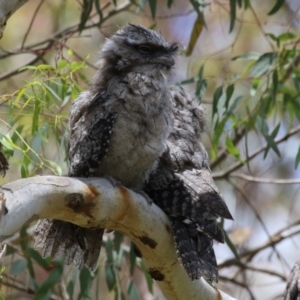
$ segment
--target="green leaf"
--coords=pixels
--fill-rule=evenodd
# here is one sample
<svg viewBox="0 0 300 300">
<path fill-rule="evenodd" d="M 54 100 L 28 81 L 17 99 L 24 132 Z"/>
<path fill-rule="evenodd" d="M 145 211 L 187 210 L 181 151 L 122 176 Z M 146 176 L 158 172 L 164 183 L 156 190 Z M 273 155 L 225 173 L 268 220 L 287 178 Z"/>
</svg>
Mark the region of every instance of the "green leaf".
<svg viewBox="0 0 300 300">
<path fill-rule="evenodd" d="M 153 293 L 153 280 L 148 271 L 144 263 L 143 262 L 142 260 L 140 264 L 140 265 L 146 279 L 147 285 L 148 286 L 148 290 L 149 290 L 152 295 Z"/>
<path fill-rule="evenodd" d="M 298 94 L 300 94 L 300 81 L 298 75 L 297 77 L 293 76 L 293 80 L 294 86 Z"/>
<path fill-rule="evenodd" d="M 156 12 L 157 0 L 148 0 L 149 2 L 150 9 L 151 11 L 152 18 L 155 19 Z"/>
<path fill-rule="evenodd" d="M 17 252 L 18 250 L 15 248 L 14 248 L 11 246 L 7 244 L 5 256 L 11 255 Z"/>
<path fill-rule="evenodd" d="M 279 122 L 276 127 L 274 129 L 271 134 L 271 136 L 273 139 L 276 138 L 277 135 L 279 131 L 280 127 L 281 124 Z"/>
<path fill-rule="evenodd" d="M 122 233 L 115 231 L 114 233 L 114 237 L 113 241 L 114 249 L 118 252 L 120 251 L 120 247 L 123 240 L 124 239 L 124 235 Z"/>
<path fill-rule="evenodd" d="M 35 296 L 34 296 L 33 300 L 45 300 L 50 298 L 52 291 L 52 290 L 54 287 L 61 279 L 62 274 L 63 270 L 63 265 L 61 264 L 57 264 L 55 268 L 49 274 L 46 280 L 44 281 L 36 292 Z"/>
<path fill-rule="evenodd" d="M 294 33 L 290 32 L 288 32 L 286 33 L 281 34 L 278 36 L 278 40 L 282 42 L 287 41 L 293 39 L 295 39 L 297 37 Z"/>
<path fill-rule="evenodd" d="M 126 300 L 126 298 L 124 294 L 123 293 L 122 291 L 121 294 L 121 300 Z"/>
<path fill-rule="evenodd" d="M 19 125 L 14 131 L 14 132 L 11 137 L 11 141 L 12 139 L 13 143 L 16 143 L 20 138 L 19 134 L 20 136 L 23 130 L 24 126 L 25 125 Z"/>
<path fill-rule="evenodd" d="M 274 141 L 273 137 L 272 137 L 268 135 L 264 137 L 266 138 L 265 139 L 267 143 L 267 147 L 268 146 L 265 151 L 264 155 L 264 159 L 265 159 L 270 148 L 271 149 L 280 157 L 280 152 L 275 141 Z"/>
<path fill-rule="evenodd" d="M 280 158 L 280 152 L 276 143 L 274 140 L 278 133 L 280 128 L 280 123 L 279 123 L 272 132 L 271 135 L 264 135 L 265 139 L 267 143 L 267 147 L 264 153 L 264 159 L 265 159 L 267 155 L 269 150 L 272 149 Z"/>
<path fill-rule="evenodd" d="M 80 271 L 79 279 L 80 283 L 80 293 L 78 297 L 78 300 L 90 300 L 92 299 L 91 295 L 92 291 L 91 286 L 92 288 L 92 283 L 93 277 L 90 271 L 85 267 Z"/>
<path fill-rule="evenodd" d="M 60 69 L 61 69 L 65 68 L 68 64 L 68 63 L 65 59 L 61 59 L 58 63 L 58 64 L 57 68 Z"/>
<path fill-rule="evenodd" d="M 168 8 L 170 8 L 174 2 L 174 0 L 168 0 L 167 4 Z"/>
<path fill-rule="evenodd" d="M 139 295 L 135 285 L 132 280 L 129 280 L 128 287 L 127 285 L 127 290 L 130 300 L 139 300 L 141 299 Z"/>
<path fill-rule="evenodd" d="M 198 75 L 198 82 L 196 86 L 195 94 L 197 99 L 200 100 L 202 99 L 202 97 L 206 90 L 207 86 L 207 81 L 204 79 L 203 78 L 202 80 L 204 67 L 203 64 L 199 70 Z"/>
<path fill-rule="evenodd" d="M 132 242 L 131 242 L 129 254 L 130 270 L 130 275 L 134 275 L 133 274 L 136 264 L 136 260 L 137 256 L 136 258 L 135 248 L 135 244 Z"/>
<path fill-rule="evenodd" d="M 20 169 L 21 173 L 21 177 L 23 178 L 25 178 L 29 177 L 29 171 L 27 166 L 23 164 L 21 166 L 21 171 Z"/>
<path fill-rule="evenodd" d="M 257 124 L 258 128 L 260 131 L 264 136 L 267 135 L 268 135 L 269 128 L 267 123 L 266 123 L 265 119 L 259 116 L 257 118 Z"/>
<path fill-rule="evenodd" d="M 26 259 L 19 259 L 15 261 L 14 261 L 10 268 L 10 270 L 11 274 L 15 276 L 19 274 L 24 271 L 27 267 L 28 262 L 27 261 Z"/>
<path fill-rule="evenodd" d="M 240 158 L 240 153 L 239 151 L 235 146 L 232 141 L 229 137 L 226 137 L 226 148 L 229 153 L 233 156 L 238 159 Z"/>
<path fill-rule="evenodd" d="M 199 81 L 197 84 L 195 93 L 196 97 L 200 102 L 207 88 L 207 80 L 203 79 L 204 80 Z"/>
<path fill-rule="evenodd" d="M 38 131 L 39 125 L 39 116 L 41 108 L 41 103 L 40 101 L 37 97 L 35 98 L 34 107 L 32 119 L 32 127 L 31 134 L 33 135 Z"/>
<path fill-rule="evenodd" d="M 26 66 L 19 69 L 19 73 L 20 71 L 29 70 L 49 70 L 47 69 L 52 70 L 56 69 L 51 65 L 43 64 L 41 64 L 37 66 Z"/>
<path fill-rule="evenodd" d="M 249 7 L 250 1 L 251 0 L 244 0 L 244 6 L 245 10 Z"/>
<path fill-rule="evenodd" d="M 195 21 L 191 34 L 191 35 L 188 47 L 185 54 L 186 56 L 190 56 L 191 55 L 198 40 L 199 36 L 200 36 L 204 26 L 203 20 L 202 19 L 198 17 Z"/>
<path fill-rule="evenodd" d="M 154 30 L 155 30 L 157 24 L 155 23 L 152 24 L 152 25 L 147 28 Z"/>
<path fill-rule="evenodd" d="M 94 5 L 95 3 L 96 10 L 99 16 L 99 23 L 102 21 L 103 17 L 102 11 L 100 7 L 100 1 L 98 0 L 94 0 Z"/>
<path fill-rule="evenodd" d="M 278 36 L 273 35 L 275 34 L 269 33 L 265 35 L 269 36 L 273 41 L 275 41 L 278 47 L 280 47 L 280 43 L 283 42 L 290 40 L 295 38 L 297 36 L 293 33 L 289 32 L 281 34 Z"/>
<path fill-rule="evenodd" d="M 243 96 L 240 96 L 236 97 L 232 103 L 232 105 L 231 103 L 227 112 L 228 115 L 232 114 L 236 108 L 240 103 L 244 97 Z"/>
<path fill-rule="evenodd" d="M 250 52 L 248 53 L 234 57 L 233 56 L 232 60 L 256 60 L 260 57 L 260 53 L 254 52 Z"/>
<path fill-rule="evenodd" d="M 202 12 L 199 8 L 200 4 L 197 0 L 190 0 L 190 2 L 192 5 L 198 16 L 199 21 L 205 26 L 206 26 L 204 16 Z"/>
<path fill-rule="evenodd" d="M 271 33 L 269 33 L 265 35 L 268 36 L 274 41 L 275 41 L 278 47 L 280 46 L 280 42 L 278 38 L 278 37 Z"/>
<path fill-rule="evenodd" d="M 114 262 L 113 257 L 113 244 L 110 238 L 106 241 L 105 246 L 105 248 L 107 256 L 106 264 L 107 263 L 109 265 L 113 265 Z"/>
<path fill-rule="evenodd" d="M 223 91 L 223 86 L 219 86 L 216 90 L 213 97 L 213 116 L 217 113 L 218 109 L 218 102 L 220 98 L 221 97 L 223 92 L 222 89 Z"/>
<path fill-rule="evenodd" d="M 140 0 L 140 3 L 138 7 L 137 12 L 139 13 L 144 9 L 145 5 L 146 4 L 148 0 Z"/>
<path fill-rule="evenodd" d="M 22 151 L 22 149 L 15 144 L 12 140 L 8 134 L 6 134 L 6 136 L 5 134 L 1 140 L 1 144 L 2 143 L 4 147 L 8 148 L 10 150 L 14 150 L 16 149 Z"/>
<path fill-rule="evenodd" d="M 272 80 L 272 93 L 273 101 L 277 100 L 276 99 L 276 96 L 278 84 L 278 73 L 276 69 L 273 73 Z"/>
<path fill-rule="evenodd" d="M 285 0 L 277 0 L 277 1 L 273 8 L 269 11 L 268 15 L 270 15 L 274 14 L 280 9 L 283 4 L 284 4 Z"/>
<path fill-rule="evenodd" d="M 230 0 L 230 27 L 229 32 L 231 33 L 234 27 L 236 16 L 236 0 Z"/>
<path fill-rule="evenodd" d="M 62 168 L 56 163 L 50 160 L 45 160 L 49 165 L 54 173 L 59 176 L 63 175 L 62 174 Z"/>
<path fill-rule="evenodd" d="M 54 89 L 47 84 L 42 83 L 42 85 L 45 89 L 49 91 L 51 95 L 55 98 L 60 102 L 61 100 L 60 96 L 54 91 Z"/>
<path fill-rule="evenodd" d="M 300 162 L 300 148 L 299 146 L 298 150 L 295 160 L 295 170 L 297 168 Z"/>
<path fill-rule="evenodd" d="M 212 144 L 212 159 L 216 158 L 217 154 L 218 144 L 220 137 L 223 133 L 224 131 L 224 127 L 228 119 L 229 118 L 225 118 L 220 121 L 221 122 L 216 122 L 216 126 L 214 128 Z"/>
<path fill-rule="evenodd" d="M 66 289 L 67 292 L 71 300 L 72 299 L 73 299 L 75 284 L 73 280 L 71 279 L 68 283 Z"/>
<path fill-rule="evenodd" d="M 175 84 L 177 85 L 181 85 L 190 84 L 198 81 L 198 76 L 195 77 L 193 77 L 179 82 L 177 83 Z"/>
<path fill-rule="evenodd" d="M 231 85 L 227 87 L 226 92 L 226 99 L 225 106 L 226 110 L 227 110 L 229 102 L 233 94 L 234 90 L 234 85 Z"/>
<path fill-rule="evenodd" d="M 108 288 L 110 291 L 113 290 L 116 285 L 117 284 L 115 271 L 113 266 L 105 264 L 105 275 L 106 281 Z"/>
<path fill-rule="evenodd" d="M 41 266 L 46 269 L 48 269 L 51 265 L 51 259 L 49 258 L 45 259 L 41 256 L 39 252 L 38 252 L 32 248 L 29 247 L 26 252 L 27 252 L 30 257 L 34 260 Z"/>
<path fill-rule="evenodd" d="M 36 69 L 39 70 L 50 70 L 48 69 L 53 70 L 55 69 L 54 66 L 46 64 L 41 64 L 37 66 Z"/>
<path fill-rule="evenodd" d="M 117 269 L 121 269 L 123 261 L 124 254 L 124 250 L 121 246 L 119 253 L 118 251 L 115 263 L 115 266 Z"/>
<path fill-rule="evenodd" d="M 231 250 L 235 257 L 239 260 L 239 256 L 238 251 L 234 244 L 230 239 L 227 234 L 225 230 L 224 233 L 224 235 L 225 241 L 228 246 Z"/>
<path fill-rule="evenodd" d="M 250 77 L 259 77 L 266 73 L 266 72 L 270 70 L 273 65 L 273 63 L 277 57 L 277 53 L 276 52 L 272 52 L 270 53 L 266 53 L 261 56 L 254 65 L 249 74 Z"/>
<path fill-rule="evenodd" d="M 30 172 L 29 171 L 30 160 L 28 156 L 27 155 L 26 153 L 23 157 L 21 167 L 21 172 L 22 178 L 26 178 L 29 177 Z"/>
<path fill-rule="evenodd" d="M 92 10 L 93 6 L 93 0 L 83 0 L 82 9 L 82 11 L 80 19 L 79 28 L 79 32 L 81 33 L 84 28 L 86 23 L 88 20 Z"/>
</svg>

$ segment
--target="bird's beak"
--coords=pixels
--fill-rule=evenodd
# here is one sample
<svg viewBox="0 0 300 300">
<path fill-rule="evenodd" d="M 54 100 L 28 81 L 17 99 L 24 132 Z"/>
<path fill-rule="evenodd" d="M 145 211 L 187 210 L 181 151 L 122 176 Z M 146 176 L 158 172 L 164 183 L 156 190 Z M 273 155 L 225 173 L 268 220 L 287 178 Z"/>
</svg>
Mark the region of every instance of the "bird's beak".
<svg viewBox="0 0 300 300">
<path fill-rule="evenodd" d="M 161 56 L 159 59 L 159 63 L 170 67 L 174 66 L 175 62 L 174 57 L 170 55 L 163 55 L 165 56 Z"/>
</svg>

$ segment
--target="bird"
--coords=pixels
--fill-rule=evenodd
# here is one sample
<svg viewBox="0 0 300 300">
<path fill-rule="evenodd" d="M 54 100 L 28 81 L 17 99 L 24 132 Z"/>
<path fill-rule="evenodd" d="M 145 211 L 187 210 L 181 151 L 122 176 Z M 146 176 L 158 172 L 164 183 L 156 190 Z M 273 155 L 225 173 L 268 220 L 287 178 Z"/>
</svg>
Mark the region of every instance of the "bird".
<svg viewBox="0 0 300 300">
<path fill-rule="evenodd" d="M 145 188 L 148 195 L 153 199 L 154 203 L 162 209 L 170 219 L 178 256 L 189 277 L 193 280 L 203 277 L 210 282 L 218 282 L 218 272 L 216 260 L 213 248 L 213 239 L 224 244 L 224 235 L 216 220 L 221 217 L 228 219 L 233 219 L 223 198 L 214 183 L 209 165 L 209 160 L 207 152 L 202 142 L 202 135 L 206 128 L 204 111 L 199 103 L 184 91 L 183 87 L 173 87 L 171 90 L 173 106 L 174 125 L 167 141 L 167 149 L 160 158 L 158 168 L 153 171 Z"/>
<path fill-rule="evenodd" d="M 283 296 L 283 300 L 300 300 L 300 258 L 295 264 L 293 268 L 292 269 L 291 273 L 287 282 L 287 285 Z"/>
<path fill-rule="evenodd" d="M 178 256 L 189 277 L 193 280 L 203 277 L 210 282 L 218 282 L 218 273 L 216 259 L 213 247 L 213 240 L 224 243 L 224 234 L 217 222 L 218 217 L 233 219 L 213 180 L 210 168 L 208 155 L 202 142 L 202 135 L 206 127 L 204 112 L 199 103 L 185 92 L 182 87 L 169 87 L 167 79 L 173 68 L 179 47 L 176 43 L 167 43 L 158 32 L 138 25 L 128 24 L 107 40 L 101 52 L 101 67 L 94 77 L 89 88 L 80 95 L 71 108 L 69 124 L 70 135 L 69 144 L 69 157 L 70 163 L 69 176 L 78 177 L 105 176 L 114 184 L 121 184 L 142 193 L 162 209 L 169 218 Z M 43 256 L 55 256 L 63 252 L 67 264 L 73 263 L 81 269 L 84 265 L 92 270 L 96 267 L 100 251 L 104 229 L 100 228 L 93 229 L 83 228 L 58 220 L 41 220 L 37 227 L 38 234 L 35 246 L 43 248 Z"/>
<path fill-rule="evenodd" d="M 178 44 L 166 42 L 159 32 L 137 25 L 129 24 L 116 32 L 111 38 L 107 39 L 100 53 L 100 67 L 94 76 L 87 90 L 81 93 L 71 107 L 69 121 L 69 146 L 68 157 L 70 162 L 69 177 L 106 177 L 114 185 L 120 184 L 141 193 L 150 203 L 151 201 L 143 191 L 144 184 L 148 181 L 150 175 L 158 166 L 159 158 L 166 149 L 166 142 L 173 126 L 172 103 L 172 98 L 168 83 L 168 77 L 172 70 L 178 50 Z M 85 266 L 92 271 L 96 268 L 100 252 L 104 228 L 84 228 L 59 220 L 44 219 L 39 221 L 36 228 L 37 234 L 35 248 L 42 248 L 43 257 L 54 257 L 63 253 L 66 265 L 74 262 L 76 267 L 81 268 Z"/>
</svg>

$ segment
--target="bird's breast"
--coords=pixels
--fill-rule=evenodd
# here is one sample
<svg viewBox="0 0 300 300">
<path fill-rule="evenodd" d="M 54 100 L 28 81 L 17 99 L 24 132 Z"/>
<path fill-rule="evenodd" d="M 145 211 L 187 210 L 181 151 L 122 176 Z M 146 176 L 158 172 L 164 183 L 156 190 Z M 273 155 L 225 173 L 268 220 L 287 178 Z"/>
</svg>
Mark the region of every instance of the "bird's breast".
<svg viewBox="0 0 300 300">
<path fill-rule="evenodd" d="M 149 175 L 156 167 L 158 159 L 166 147 L 166 142 L 173 124 L 171 109 L 171 97 L 167 90 L 160 89 L 149 92 L 149 87 L 144 85 L 140 86 L 140 91 L 131 90 L 132 86 L 124 87 L 125 91 L 115 91 L 113 98 L 111 101 L 113 109 L 118 114 L 112 132 L 108 152 L 100 164 L 97 174 L 98 176 L 108 175 L 120 181 L 128 187 L 141 188 L 145 180 L 147 180 Z"/>
</svg>

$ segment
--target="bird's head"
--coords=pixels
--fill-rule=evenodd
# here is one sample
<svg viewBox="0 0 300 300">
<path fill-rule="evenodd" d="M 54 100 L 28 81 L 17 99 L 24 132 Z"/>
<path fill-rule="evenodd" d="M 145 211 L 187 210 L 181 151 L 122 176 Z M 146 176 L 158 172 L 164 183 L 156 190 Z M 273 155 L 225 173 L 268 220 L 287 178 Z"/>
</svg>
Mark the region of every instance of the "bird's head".
<svg viewBox="0 0 300 300">
<path fill-rule="evenodd" d="M 158 32 L 137 25 L 129 24 L 116 32 L 117 33 L 107 40 L 101 52 L 101 57 L 105 64 L 113 65 L 116 70 L 123 71 L 128 71 L 128 70 L 141 68 L 141 70 L 149 68 L 153 69 L 153 68 L 167 71 L 171 69 L 175 62 L 174 59 L 178 51 L 178 44 L 166 42 Z"/>
</svg>

